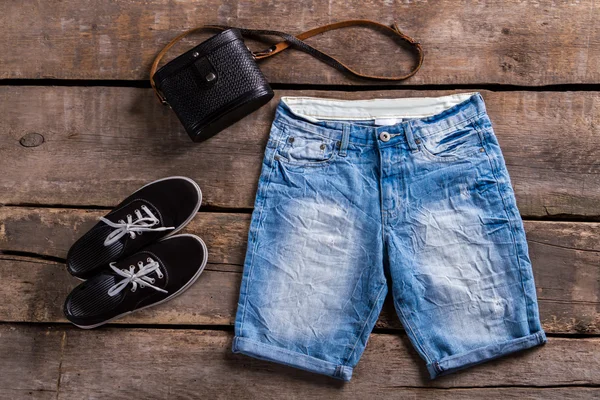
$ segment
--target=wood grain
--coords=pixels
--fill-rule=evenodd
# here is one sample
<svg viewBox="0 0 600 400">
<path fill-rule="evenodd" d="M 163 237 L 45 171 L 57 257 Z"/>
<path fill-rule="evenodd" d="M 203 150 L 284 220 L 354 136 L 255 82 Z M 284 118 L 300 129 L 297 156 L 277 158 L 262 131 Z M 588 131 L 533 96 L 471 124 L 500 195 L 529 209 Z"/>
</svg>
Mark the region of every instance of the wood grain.
<svg viewBox="0 0 600 400">
<path fill-rule="evenodd" d="M 148 181 L 172 175 L 186 175 L 198 181 L 203 190 L 205 206 L 232 208 L 252 208 L 265 145 L 277 100 L 204 143 L 192 144 L 172 112 L 159 104 L 148 89 L 92 87 L 18 87 L 0 86 L 0 108 L 4 121 L 0 128 L 0 204 L 38 204 L 92 206 L 112 206 Z M 596 92 L 483 92 L 484 97 L 507 163 L 521 212 L 525 216 L 541 217 L 575 215 L 591 219 L 600 215 L 600 94 Z M 280 91 L 277 95 L 311 95 L 352 99 L 360 98 L 434 96 L 451 93 L 447 91 L 383 91 L 355 93 L 300 91 Z M 31 132 L 43 135 L 43 140 L 37 147 L 24 147 L 19 141 Z"/>
<path fill-rule="evenodd" d="M 577 339 L 551 338 L 545 346 L 519 353 L 432 381 L 426 377 L 423 361 L 419 358 L 404 335 L 373 334 L 349 384 L 345 384 L 330 378 L 231 353 L 231 332 L 160 329 L 103 329 L 84 331 L 73 328 L 47 328 L 39 326 L 1 325 L 0 330 L 0 398 L 9 398 L 8 393 L 15 392 L 24 397 L 27 392 L 53 391 L 57 399 L 106 398 L 196 398 L 200 394 L 206 399 L 257 398 L 269 393 L 269 398 L 390 398 L 450 398 L 473 399 L 494 394 L 511 398 L 522 396 L 557 399 L 559 394 L 572 398 L 598 395 L 598 388 L 580 387 L 600 384 L 600 359 L 596 356 L 600 339 Z"/>
<path fill-rule="evenodd" d="M 84 8 L 79 1 L 43 2 L 24 0 L 5 4 L 1 17 L 0 54 L 4 55 L 0 68 L 0 78 L 115 79 L 147 79 L 152 58 L 169 40 L 186 29 L 208 23 L 281 30 L 296 33 L 327 23 L 348 19 L 365 18 L 389 24 L 396 20 L 402 29 L 422 43 L 426 53 L 424 68 L 408 83 L 413 84 L 470 84 L 493 83 L 528 85 L 542 85 L 568 83 L 596 83 L 600 81 L 600 28 L 596 22 L 600 17 L 600 7 L 591 0 L 549 2 L 528 1 L 482 2 L 445 0 L 400 2 L 381 0 L 279 1 L 275 7 L 273 3 L 236 0 L 209 0 L 201 2 L 160 0 L 149 2 L 141 0 L 99 2 Z M 378 74 L 398 75 L 408 70 L 412 60 L 391 38 L 363 28 L 328 33 L 308 42 L 363 71 Z M 373 84 L 373 82 L 352 80 L 305 54 L 288 51 L 260 64 L 270 81 L 280 83 L 343 84 Z M 190 39 L 170 54 L 177 55 L 205 38 L 208 34 Z"/>
<path fill-rule="evenodd" d="M 600 223 L 580 223 L 525 221 L 539 300 L 542 325 L 547 332 L 569 334 L 600 334 L 600 245 L 596 239 L 600 234 Z M 120 324 L 232 325 L 234 321 L 249 224 L 249 214 L 207 213 L 201 211 L 184 231 L 200 235 L 206 241 L 209 251 L 209 264 L 197 283 L 190 288 L 187 293 L 162 306 L 146 310 L 114 322 Z M 64 322 L 61 303 L 78 281 L 68 275 L 63 264 L 26 257 L 0 254 L 0 279 L 4 288 L 0 293 L 0 321 L 39 322 Z M 66 209 L 3 207 L 0 211 L 0 249 L 10 253 L 40 255 L 48 257 L 64 258 L 71 244 L 92 226 L 107 211 Z M 389 298 L 376 326 L 380 328 L 402 329 Z"/>
<path fill-rule="evenodd" d="M 44 329 L 2 324 L 0 328 L 0 399 L 55 399 L 61 359 L 61 354 L 64 349 L 66 333 L 63 329 Z"/>
</svg>

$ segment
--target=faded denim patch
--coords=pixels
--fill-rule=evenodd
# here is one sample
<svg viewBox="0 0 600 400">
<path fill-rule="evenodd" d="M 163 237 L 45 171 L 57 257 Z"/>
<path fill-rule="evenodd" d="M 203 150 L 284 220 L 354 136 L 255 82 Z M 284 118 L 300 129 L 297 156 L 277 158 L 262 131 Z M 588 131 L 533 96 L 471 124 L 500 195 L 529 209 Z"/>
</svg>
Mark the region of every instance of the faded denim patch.
<svg viewBox="0 0 600 400">
<path fill-rule="evenodd" d="M 278 108 L 267 145 L 252 218 L 235 325 L 234 351 L 349 381 L 376 321 L 389 287 L 397 313 L 417 351 L 426 362 L 431 378 L 546 342 L 539 319 L 536 295 L 524 231 L 502 154 L 480 94 L 460 94 L 441 98 L 387 99 L 349 101 L 309 98 L 283 98 Z"/>
</svg>

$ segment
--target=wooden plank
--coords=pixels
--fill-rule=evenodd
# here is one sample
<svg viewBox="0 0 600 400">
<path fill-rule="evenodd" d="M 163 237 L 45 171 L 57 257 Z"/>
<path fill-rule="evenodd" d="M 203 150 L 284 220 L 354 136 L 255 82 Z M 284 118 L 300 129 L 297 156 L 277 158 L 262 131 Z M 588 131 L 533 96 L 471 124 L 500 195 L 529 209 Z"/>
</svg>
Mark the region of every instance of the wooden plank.
<svg viewBox="0 0 600 400">
<path fill-rule="evenodd" d="M 93 87 L 0 87 L 0 100 L 3 123 L 0 129 L 0 171 L 4 172 L 0 184 L 0 204 L 39 204 L 101 206 L 112 206 L 148 181 L 171 175 L 186 175 L 198 181 L 203 190 L 205 206 L 233 208 L 252 208 L 264 149 L 277 100 L 201 145 L 191 143 L 172 112 L 159 104 L 148 89 Z M 521 212 L 524 216 L 573 215 L 588 217 L 600 217 L 600 129 L 600 92 L 483 92 L 484 96 L 508 165 Z M 358 98 L 434 96 L 452 93 L 448 91 L 383 91 L 354 93 L 302 91 L 280 91 L 277 95 L 310 95 L 354 99 Z M 34 133 L 42 135 L 45 141 L 37 147 L 24 147 L 20 142 L 25 136 L 35 142 Z"/>
<path fill-rule="evenodd" d="M 417 355 L 404 335 L 373 334 L 354 372 L 352 383 L 346 384 L 326 377 L 231 353 L 232 332 L 164 329 L 115 329 L 105 328 L 93 331 L 83 331 L 75 328 L 49 329 L 38 326 L 19 326 L 1 325 L 0 357 L 14 364 L 0 363 L 0 389 L 21 385 L 13 374 L 17 372 L 28 381 L 42 368 L 42 363 L 30 361 L 43 357 L 55 360 L 49 374 L 55 376 L 60 370 L 60 384 L 53 387 L 58 390 L 57 398 L 194 398 L 200 393 L 206 398 L 257 398 L 269 393 L 281 398 L 381 398 L 393 395 L 408 394 L 412 398 L 443 396 L 449 398 L 451 393 L 462 394 L 463 398 L 473 398 L 487 387 L 492 387 L 492 393 L 547 395 L 556 398 L 550 391 L 538 392 L 535 387 L 561 386 L 581 395 L 595 393 L 581 386 L 599 385 L 600 381 L 600 360 L 597 355 L 600 338 L 577 339 L 551 338 L 545 346 L 512 355 L 451 375 L 431 381 L 427 377 L 423 362 Z M 62 341 L 63 348 L 59 355 L 56 350 Z M 38 347 L 30 347 L 27 343 L 36 343 Z M 56 364 L 60 357 L 60 369 Z M 456 392 L 448 391 L 463 388 Z"/>
<path fill-rule="evenodd" d="M 596 397 L 599 389 L 581 385 L 598 384 L 598 359 L 593 353 L 598 339 L 571 340 L 552 338 L 546 346 L 485 364 L 436 381 L 428 381 L 420 360 L 403 336 L 374 335 L 355 371 L 352 383 L 346 385 L 329 378 L 230 353 L 231 333 L 184 330 L 101 329 L 92 332 L 35 326 L 1 325 L 0 330 L 0 399 L 29 398 L 43 399 L 120 398 L 195 398 L 199 392 L 207 398 L 259 398 L 270 392 L 270 398 L 371 398 L 478 399 L 491 396 L 495 398 L 584 399 Z M 564 385 L 569 387 L 546 388 L 536 386 Z M 508 386 L 487 388 L 495 385 Z"/>
<path fill-rule="evenodd" d="M 150 64 L 157 52 L 173 37 L 189 28 L 209 23 L 282 30 L 294 33 L 344 19 L 365 18 L 389 24 L 396 20 L 404 31 L 421 42 L 426 52 L 425 64 L 421 72 L 410 80 L 410 84 L 468 84 L 497 83 L 527 85 L 542 85 L 568 83 L 598 83 L 600 79 L 600 29 L 595 22 L 600 18 L 600 7 L 591 0 L 544 3 L 527 1 L 481 2 L 445 0 L 424 2 L 356 1 L 334 0 L 326 2 L 280 0 L 275 7 L 269 3 L 232 0 L 226 2 L 211 0 L 202 2 L 161 0 L 150 2 L 139 0 L 123 2 L 103 2 L 84 8 L 75 0 L 52 3 L 25 0 L 5 4 L 0 20 L 4 32 L 0 37 L 0 54 L 4 55 L 0 68 L 0 78 L 117 79 L 147 79 Z M 363 71 L 391 75 L 408 70 L 411 59 L 389 37 L 361 28 L 325 34 L 308 42 Z M 327 84 L 373 84 L 373 82 L 353 80 L 300 52 L 287 52 L 260 64 L 271 82 Z M 177 55 L 209 35 L 203 35 L 187 42 L 171 54 Z"/>
<path fill-rule="evenodd" d="M 1 325 L 0 333 L 0 398 L 77 398 L 194 398 L 199 392 L 208 398 L 258 398 L 266 392 L 273 394 L 272 398 L 332 398 L 339 399 L 363 397 L 386 398 L 391 395 L 406 398 L 479 399 L 485 394 L 506 398 L 526 397 L 531 398 L 558 399 L 568 393 L 568 398 L 591 398 L 599 389 L 581 386 L 598 383 L 598 359 L 593 352 L 598 339 L 571 340 L 552 338 L 546 346 L 496 361 L 435 381 L 427 380 L 422 364 L 404 336 L 373 335 L 363 357 L 355 371 L 352 383 L 346 385 L 329 378 L 230 353 L 231 333 L 187 330 L 100 329 L 92 332 L 44 327 Z M 534 388 L 546 385 L 565 385 L 569 388 Z M 509 386 L 504 388 L 484 388 L 496 385 Z M 531 387 L 515 387 L 524 384 Z"/>
<path fill-rule="evenodd" d="M 600 294 L 600 245 L 596 239 L 600 234 L 600 223 L 580 223 L 525 221 L 538 293 L 542 323 L 546 332 L 572 334 L 600 334 L 599 298 Z M 209 249 L 209 265 L 197 283 L 184 295 L 163 306 L 147 310 L 117 321 L 118 324 L 232 325 L 234 321 L 249 223 L 249 214 L 199 213 L 185 230 L 203 237 Z M 43 322 L 64 322 L 61 306 L 65 297 L 78 281 L 68 275 L 62 264 L 8 255 L 0 255 L 0 279 L 5 290 L 0 291 L 0 321 Z M 66 209 L 39 209 L 3 206 L 0 210 L 0 250 L 11 252 L 37 254 L 49 257 L 64 258 L 70 245 L 82 234 L 90 228 L 105 211 Z M 389 298 L 376 326 L 380 328 L 402 329 Z"/>
<path fill-rule="evenodd" d="M 99 218 L 109 212 L 108 210 L 89 210 L 54 208 L 0 207 L 0 250 L 23 253 L 30 253 L 36 255 L 65 259 L 69 248 L 77 239 L 94 226 L 98 222 Z M 240 213 L 224 213 L 200 212 L 184 230 L 197 234 L 204 239 L 210 251 L 209 263 L 218 264 L 225 264 L 223 268 L 231 268 L 226 264 L 234 264 L 239 266 L 243 264 L 250 220 L 250 214 Z M 238 267 L 234 267 L 238 271 L 242 270 Z"/>
<path fill-rule="evenodd" d="M 43 329 L 14 325 L 2 324 L 0 328 L 0 399 L 12 400 L 25 398 L 32 399 L 55 399 L 60 371 L 61 354 L 64 347 L 66 336 L 64 329 Z"/>
<path fill-rule="evenodd" d="M 0 322 L 41 322 L 45 323 L 68 322 L 63 314 L 63 305 L 67 294 L 81 282 L 68 274 L 63 264 L 11 256 L 0 255 L 0 279 L 4 282 L 3 289 L 0 293 Z M 198 281 L 181 296 L 177 297 L 164 306 L 155 307 L 133 314 L 131 318 L 117 320 L 117 324 L 208 325 L 233 325 L 238 298 L 241 273 L 229 273 L 218 269 L 217 265 L 208 264 Z"/>
</svg>

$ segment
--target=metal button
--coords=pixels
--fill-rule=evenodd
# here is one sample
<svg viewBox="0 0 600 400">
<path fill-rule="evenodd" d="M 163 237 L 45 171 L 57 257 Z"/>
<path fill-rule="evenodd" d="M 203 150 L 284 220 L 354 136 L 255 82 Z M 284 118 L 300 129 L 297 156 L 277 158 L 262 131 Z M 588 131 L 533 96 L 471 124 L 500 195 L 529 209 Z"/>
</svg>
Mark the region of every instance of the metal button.
<svg viewBox="0 0 600 400">
<path fill-rule="evenodd" d="M 197 52 L 195 52 L 191 55 L 194 55 L 192 56 L 196 58 L 199 57 L 200 54 Z"/>
<path fill-rule="evenodd" d="M 290 137 L 288 140 L 289 143 L 293 143 L 294 141 L 294 137 Z"/>
<path fill-rule="evenodd" d="M 320 147 L 321 150 L 325 150 L 326 146 L 325 144 L 321 144 Z"/>
<path fill-rule="evenodd" d="M 389 141 L 391 137 L 389 133 L 387 132 L 381 132 L 380 137 L 379 135 L 380 140 L 384 142 L 388 142 Z"/>
</svg>

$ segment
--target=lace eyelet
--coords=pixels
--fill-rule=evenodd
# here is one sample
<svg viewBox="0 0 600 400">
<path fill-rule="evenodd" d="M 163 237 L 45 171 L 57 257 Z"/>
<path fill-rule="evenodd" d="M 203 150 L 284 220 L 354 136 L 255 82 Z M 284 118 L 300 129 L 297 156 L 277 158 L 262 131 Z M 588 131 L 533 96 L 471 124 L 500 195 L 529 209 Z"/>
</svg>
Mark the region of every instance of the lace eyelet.
<svg viewBox="0 0 600 400">
<path fill-rule="evenodd" d="M 145 288 L 145 285 L 143 284 L 138 285 L 141 287 L 139 288 Z"/>
<path fill-rule="evenodd" d="M 150 283 L 155 283 L 155 279 L 153 278 L 151 278 Z"/>
<path fill-rule="evenodd" d="M 149 263 L 153 262 L 153 261 L 149 256 L 147 259 L 148 264 Z"/>
<path fill-rule="evenodd" d="M 131 292 L 135 292 L 136 290 L 135 286 L 134 288 L 133 286 L 131 289 Z"/>
<path fill-rule="evenodd" d="M 140 261 L 137 263 L 138 267 L 143 267 L 143 263 L 144 262 Z"/>
</svg>

